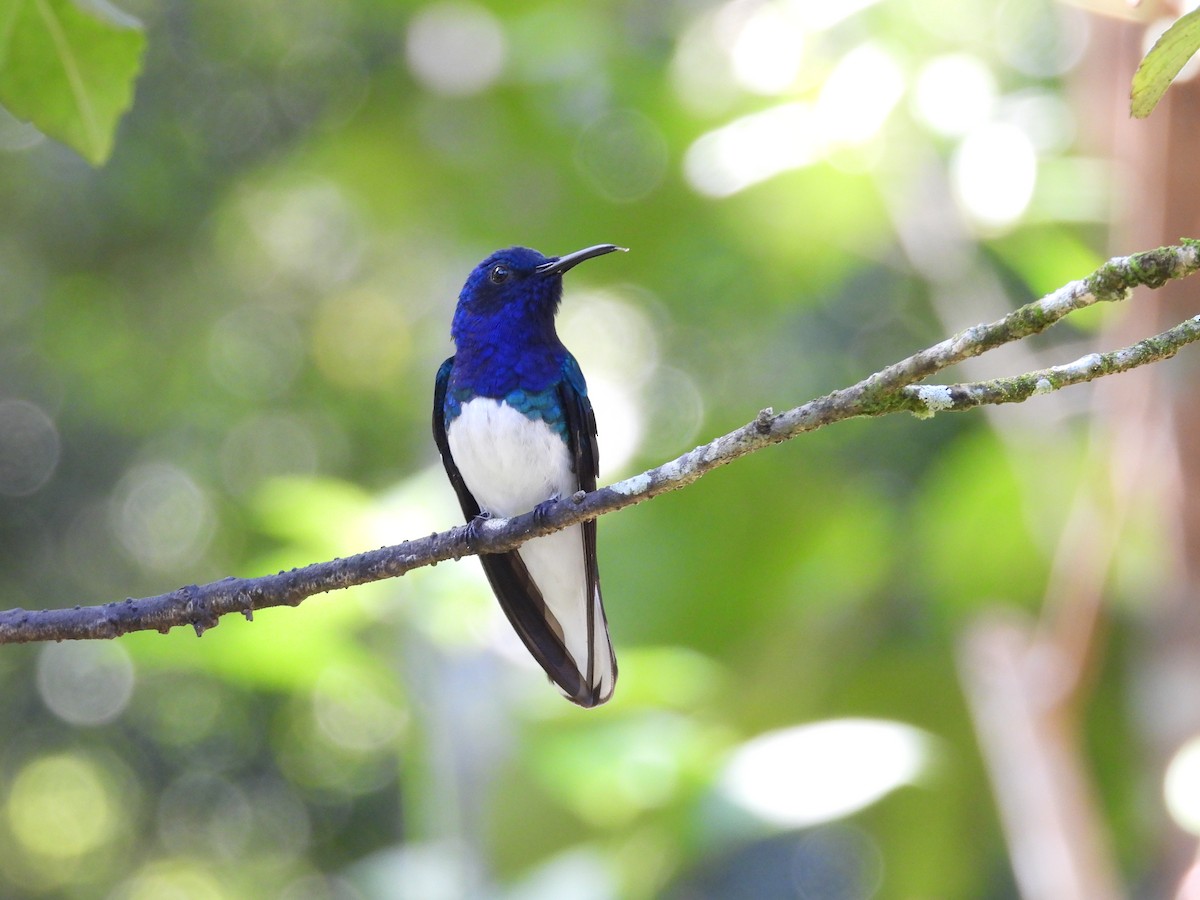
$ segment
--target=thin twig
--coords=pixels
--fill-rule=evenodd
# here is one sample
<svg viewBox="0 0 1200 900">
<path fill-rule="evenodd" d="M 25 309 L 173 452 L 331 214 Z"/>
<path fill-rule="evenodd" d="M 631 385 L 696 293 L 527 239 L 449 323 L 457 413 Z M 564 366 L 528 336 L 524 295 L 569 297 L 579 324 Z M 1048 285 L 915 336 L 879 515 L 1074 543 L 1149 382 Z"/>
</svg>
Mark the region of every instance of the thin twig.
<svg viewBox="0 0 1200 900">
<path fill-rule="evenodd" d="M 580 492 L 523 516 L 483 521 L 474 531 L 462 526 L 393 546 L 257 578 L 228 578 L 201 586 L 189 585 L 166 594 L 90 607 L 34 611 L 15 609 L 0 612 L 0 643 L 109 638 L 140 630 L 166 631 L 178 625 L 191 625 L 200 634 L 231 612 L 251 617 L 255 609 L 298 604 L 311 595 L 402 575 L 410 570 L 467 555 L 508 551 L 531 538 L 556 531 L 688 485 L 711 470 L 770 445 L 845 419 L 907 411 L 922 415 L 969 408 L 984 403 L 1012 402 L 1174 355 L 1178 348 L 1200 336 L 1200 320 L 1189 320 L 1166 333 L 1111 354 L 1097 354 L 1069 365 L 976 385 L 908 387 L 952 365 L 1002 345 L 1039 333 L 1074 311 L 1100 302 L 1125 300 L 1134 286 L 1158 287 L 1171 279 L 1187 277 L 1200 269 L 1200 241 L 1184 240 L 1181 244 L 1111 260 L 1087 278 L 1069 284 L 990 323 L 977 325 L 881 370 L 858 383 L 778 414 L 766 408 L 753 421 L 658 467 L 590 493 Z"/>
<path fill-rule="evenodd" d="M 941 411 L 959 411 L 987 404 L 995 405 L 1023 401 L 1035 395 L 1052 393 L 1060 388 L 1129 370 L 1146 364 L 1171 358 L 1183 347 L 1200 339 L 1200 316 L 1196 316 L 1152 337 L 1120 349 L 1104 353 L 1092 353 L 1067 364 L 1042 369 L 1016 376 L 950 385 L 907 386 L 902 393 L 909 401 L 908 409 L 916 415 L 926 417 Z"/>
</svg>

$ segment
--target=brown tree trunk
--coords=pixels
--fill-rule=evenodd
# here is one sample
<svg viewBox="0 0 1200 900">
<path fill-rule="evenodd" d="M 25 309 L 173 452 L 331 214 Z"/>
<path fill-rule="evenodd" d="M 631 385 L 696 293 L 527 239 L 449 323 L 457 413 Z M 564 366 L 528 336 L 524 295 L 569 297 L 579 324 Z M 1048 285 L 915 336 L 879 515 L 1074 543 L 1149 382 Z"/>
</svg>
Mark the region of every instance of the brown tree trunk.
<svg viewBox="0 0 1200 900">
<path fill-rule="evenodd" d="M 1200 368 L 1194 356 L 1184 355 L 1169 364 L 1145 369 L 1109 397 L 1108 419 L 1116 436 L 1132 426 L 1154 430 L 1140 442 L 1164 450 L 1143 460 L 1143 465 L 1125 466 L 1113 477 L 1134 479 L 1136 494 L 1157 502 L 1166 564 L 1158 580 L 1136 599 L 1141 636 L 1136 661 L 1138 681 L 1132 694 L 1144 747 L 1130 749 L 1144 759 L 1146 789 L 1154 793 L 1146 808 L 1157 810 L 1158 855 L 1145 874 L 1151 881 L 1139 889 L 1139 894 L 1170 897 L 1196 856 L 1195 838 L 1182 832 L 1162 813 L 1161 790 L 1165 765 L 1184 740 L 1200 733 Z M 1085 138 L 1113 161 L 1118 192 L 1112 232 L 1112 252 L 1124 253 L 1200 235 L 1200 81 L 1172 84 L 1160 106 L 1145 120 L 1130 119 L 1127 100 L 1130 79 L 1142 55 L 1144 27 L 1138 23 L 1096 17 L 1093 42 L 1079 81 L 1083 101 Z M 1200 313 L 1200 292 L 1194 284 L 1172 283 L 1130 305 L 1118 337 L 1141 336 Z"/>
</svg>

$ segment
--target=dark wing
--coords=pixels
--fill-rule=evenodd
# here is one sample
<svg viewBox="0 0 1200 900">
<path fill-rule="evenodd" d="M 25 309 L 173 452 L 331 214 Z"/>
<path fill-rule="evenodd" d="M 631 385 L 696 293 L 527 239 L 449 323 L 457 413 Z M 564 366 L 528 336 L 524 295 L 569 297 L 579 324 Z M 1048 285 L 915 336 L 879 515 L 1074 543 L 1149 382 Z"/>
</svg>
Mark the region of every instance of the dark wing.
<svg viewBox="0 0 1200 900">
<path fill-rule="evenodd" d="M 593 409 L 587 394 L 584 378 L 575 358 L 568 353 L 564 366 L 564 378 L 559 387 L 560 399 L 566 418 L 570 451 L 580 490 L 590 492 L 596 489 L 598 471 L 597 427 Z M 592 685 L 592 705 L 605 702 L 610 695 L 617 676 L 616 660 L 609 640 L 606 617 L 601 603 L 596 544 L 596 523 L 594 519 L 581 524 L 582 530 L 589 596 L 596 598 L 588 620 L 588 647 L 596 648 L 599 640 L 607 644 L 607 657 L 611 662 L 611 672 L 606 678 L 606 689 L 601 686 L 603 673 L 595 671 L 598 653 L 590 653 L 584 678 L 587 685 Z"/>
<path fill-rule="evenodd" d="M 575 471 L 580 483 L 580 489 L 589 492 L 595 490 L 598 474 L 598 459 L 597 426 L 591 403 L 587 396 L 586 385 L 581 371 L 575 358 L 568 354 L 564 367 L 564 378 L 559 387 L 560 400 L 566 417 L 570 449 L 573 457 Z"/>
<path fill-rule="evenodd" d="M 511 624 L 527 648 L 549 676 L 572 701 L 585 706 L 593 705 L 576 666 L 567 652 L 546 605 L 542 595 L 517 552 L 511 551 L 498 554 L 480 554 L 479 558 L 492 589 Z M 445 423 L 445 403 L 454 357 L 450 357 L 440 367 L 436 377 L 432 421 L 433 435 L 449 479 L 458 497 L 460 505 L 467 522 L 480 515 L 480 507 L 466 485 L 450 452 Z"/>
<path fill-rule="evenodd" d="M 467 521 L 471 520 L 480 514 L 480 508 L 467 487 L 451 455 L 445 425 L 445 403 L 449 380 L 455 357 L 452 356 L 443 362 L 436 375 L 432 421 L 433 435 L 447 474 L 459 500 L 460 506 Z"/>
</svg>

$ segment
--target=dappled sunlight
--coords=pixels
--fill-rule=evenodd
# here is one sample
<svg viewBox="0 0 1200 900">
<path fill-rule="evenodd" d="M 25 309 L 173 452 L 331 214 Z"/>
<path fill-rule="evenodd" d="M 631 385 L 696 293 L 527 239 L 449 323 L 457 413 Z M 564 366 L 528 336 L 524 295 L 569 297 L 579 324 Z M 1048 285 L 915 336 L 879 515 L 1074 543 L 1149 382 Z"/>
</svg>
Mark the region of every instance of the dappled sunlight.
<svg viewBox="0 0 1200 900">
<path fill-rule="evenodd" d="M 292 787 L 275 778 L 232 778 L 219 772 L 192 771 L 184 774 L 166 786 L 160 797 L 157 812 L 158 838 L 168 851 L 181 855 L 194 854 L 228 863 L 250 860 L 280 868 L 289 861 L 300 857 L 308 848 L 312 839 L 312 828 L 308 813 L 300 797 Z"/>
<path fill-rule="evenodd" d="M 673 366 L 659 365 L 654 374 L 653 390 L 644 391 L 642 397 L 645 425 L 645 432 L 639 449 L 644 458 L 665 459 L 678 455 L 681 449 L 691 446 L 699 439 L 707 408 L 701 386 L 694 375 Z"/>
</svg>

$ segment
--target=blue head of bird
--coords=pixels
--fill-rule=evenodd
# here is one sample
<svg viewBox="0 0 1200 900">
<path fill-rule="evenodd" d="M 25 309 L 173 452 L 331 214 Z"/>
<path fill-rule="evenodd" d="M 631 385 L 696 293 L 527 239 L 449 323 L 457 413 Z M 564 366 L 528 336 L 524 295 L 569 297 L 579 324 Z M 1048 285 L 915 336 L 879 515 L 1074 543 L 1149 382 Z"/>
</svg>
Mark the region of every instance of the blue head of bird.
<svg viewBox="0 0 1200 900">
<path fill-rule="evenodd" d="M 565 350 L 556 333 L 554 319 L 562 294 L 562 275 L 579 263 L 623 248 L 603 243 L 559 257 L 547 257 L 531 248 L 515 247 L 493 253 L 472 270 L 460 294 L 451 329 L 456 348 L 455 380 L 468 383 L 484 394 L 501 393 L 513 383 L 537 390 L 557 376 Z"/>
</svg>

